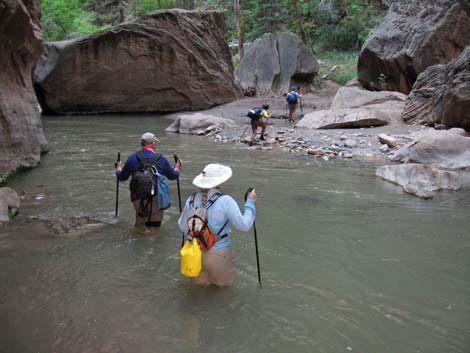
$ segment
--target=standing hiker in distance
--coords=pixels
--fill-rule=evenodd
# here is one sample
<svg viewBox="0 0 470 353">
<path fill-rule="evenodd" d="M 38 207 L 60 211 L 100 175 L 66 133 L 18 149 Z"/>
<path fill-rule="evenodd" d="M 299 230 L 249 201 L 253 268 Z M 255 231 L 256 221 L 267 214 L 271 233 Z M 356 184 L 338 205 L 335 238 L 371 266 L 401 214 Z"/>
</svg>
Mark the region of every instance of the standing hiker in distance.
<svg viewBox="0 0 470 353">
<path fill-rule="evenodd" d="M 126 181 L 131 175 L 132 177 L 130 184 L 131 202 L 133 203 L 136 213 L 136 217 L 135 226 L 137 231 L 146 235 L 152 235 L 155 229 L 160 226 L 163 218 L 163 209 L 170 207 L 169 189 L 165 177 L 171 180 L 177 179 L 180 175 L 180 170 L 182 166 L 182 162 L 178 159 L 173 168 L 163 155 L 156 152 L 158 139 L 152 132 L 145 132 L 141 138 L 141 150 L 130 155 L 123 166 L 122 162 L 116 162 L 116 177 L 121 181 Z"/>
<path fill-rule="evenodd" d="M 188 236 L 196 238 L 202 250 L 202 270 L 198 277 L 191 277 L 192 283 L 200 286 L 215 285 L 221 287 L 232 285 L 234 274 L 234 253 L 231 246 L 231 226 L 245 232 L 249 230 L 255 221 L 256 211 L 255 205 L 256 201 L 256 190 L 252 190 L 248 193 L 244 206 L 244 213 L 241 212 L 237 203 L 231 196 L 222 193 L 222 184 L 232 176 L 232 171 L 230 167 L 219 164 L 207 164 L 201 173 L 194 178 L 193 182 L 200 190 L 189 197 L 186 202 L 182 213 L 178 221 L 179 228 Z"/>
<path fill-rule="evenodd" d="M 287 121 L 295 123 L 296 118 L 295 115 L 298 104 L 302 97 L 300 93 L 300 86 L 297 86 L 297 89 L 293 88 L 292 88 L 290 92 L 287 93 L 286 100 L 289 107 L 289 120 Z"/>
</svg>

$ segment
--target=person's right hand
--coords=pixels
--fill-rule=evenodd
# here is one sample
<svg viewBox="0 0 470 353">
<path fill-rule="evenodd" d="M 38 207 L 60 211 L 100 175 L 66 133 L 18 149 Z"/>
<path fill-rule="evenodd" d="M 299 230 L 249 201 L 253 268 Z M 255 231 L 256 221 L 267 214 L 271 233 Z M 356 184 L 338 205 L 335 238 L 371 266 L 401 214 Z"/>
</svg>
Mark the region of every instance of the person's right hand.
<svg viewBox="0 0 470 353">
<path fill-rule="evenodd" d="M 123 163 L 120 161 L 116 162 L 115 163 L 115 169 L 120 171 L 121 169 L 122 171 Z"/>
<path fill-rule="evenodd" d="M 177 171 L 181 170 L 182 166 L 182 162 L 179 158 L 175 164 L 174 169 L 179 170 Z"/>
</svg>

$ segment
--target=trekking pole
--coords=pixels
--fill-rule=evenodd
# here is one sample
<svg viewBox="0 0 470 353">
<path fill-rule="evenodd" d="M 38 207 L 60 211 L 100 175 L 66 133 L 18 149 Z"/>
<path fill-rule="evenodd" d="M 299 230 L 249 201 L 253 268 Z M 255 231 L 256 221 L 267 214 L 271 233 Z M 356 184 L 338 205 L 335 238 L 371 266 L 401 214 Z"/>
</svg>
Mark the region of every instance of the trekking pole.
<svg viewBox="0 0 470 353">
<path fill-rule="evenodd" d="M 182 213 L 181 194 L 180 188 L 179 175 L 176 180 L 177 180 L 177 186 L 178 194 L 179 206 L 180 216 Z M 178 162 L 178 158 L 176 154 L 173 155 L 175 161 L 175 165 Z M 184 231 L 182 234 L 182 248 L 184 244 Z"/>
<path fill-rule="evenodd" d="M 254 220 L 253 226 L 254 230 L 255 248 L 257 265 L 258 279 L 259 284 L 260 288 L 262 288 L 261 277 L 259 259 L 259 255 L 257 237 L 257 233 L 256 224 Z M 249 187 L 246 193 L 245 194 L 245 202 L 247 198 L 249 193 L 253 190 L 253 187 Z"/>
<path fill-rule="evenodd" d="M 299 98 L 300 102 L 300 106 L 302 117 L 303 115 L 303 111 L 302 102 L 302 98 L 301 97 Z"/>
<path fill-rule="evenodd" d="M 242 134 L 240 137 L 240 141 L 241 139 L 245 134 L 249 126 L 250 128 L 250 125 L 249 125 L 247 125 Z"/>
<path fill-rule="evenodd" d="M 115 217 L 119 216 L 118 215 L 118 207 L 119 189 L 119 179 L 117 179 L 116 189 L 116 193 L 115 210 Z M 118 153 L 117 162 L 120 162 L 121 153 L 119 151 Z"/>
</svg>

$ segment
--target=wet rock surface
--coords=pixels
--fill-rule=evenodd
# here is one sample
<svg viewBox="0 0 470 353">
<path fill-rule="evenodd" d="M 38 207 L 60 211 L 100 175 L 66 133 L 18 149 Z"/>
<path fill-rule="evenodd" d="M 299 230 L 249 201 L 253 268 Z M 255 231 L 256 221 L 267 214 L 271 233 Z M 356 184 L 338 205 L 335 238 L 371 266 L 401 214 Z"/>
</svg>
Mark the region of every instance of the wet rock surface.
<svg viewBox="0 0 470 353">
<path fill-rule="evenodd" d="M 9 187 L 0 187 L 0 228 L 4 224 L 10 222 L 11 218 L 17 215 L 19 211 L 20 207 L 20 198 L 16 191 Z"/>
<path fill-rule="evenodd" d="M 219 132 L 225 128 L 234 127 L 237 125 L 232 120 L 205 114 L 197 113 L 196 114 L 182 115 L 177 116 L 176 120 L 165 130 L 168 132 L 172 132 L 185 134 L 189 134 L 206 135 L 210 133 L 214 133 Z"/>
<path fill-rule="evenodd" d="M 47 113 L 62 114 L 80 114 L 118 112 L 169 112 L 185 110 L 199 110 L 230 102 L 241 97 L 241 87 L 235 82 L 230 51 L 224 37 L 225 29 L 223 14 L 215 11 L 204 12 L 179 10 L 170 10 L 157 12 L 92 35 L 65 42 L 55 42 L 46 44 L 43 54 L 36 67 L 34 76 L 40 104 Z"/>
<path fill-rule="evenodd" d="M 461 185 L 458 173 L 452 171 L 440 170 L 434 167 L 420 164 L 406 164 L 404 165 L 389 165 L 377 167 L 376 175 L 384 179 L 399 185 L 403 186 L 403 190 L 408 193 L 412 194 L 421 198 L 428 199 L 433 197 L 433 191 L 442 190 L 452 190 L 454 191 L 460 189 Z"/>
</svg>

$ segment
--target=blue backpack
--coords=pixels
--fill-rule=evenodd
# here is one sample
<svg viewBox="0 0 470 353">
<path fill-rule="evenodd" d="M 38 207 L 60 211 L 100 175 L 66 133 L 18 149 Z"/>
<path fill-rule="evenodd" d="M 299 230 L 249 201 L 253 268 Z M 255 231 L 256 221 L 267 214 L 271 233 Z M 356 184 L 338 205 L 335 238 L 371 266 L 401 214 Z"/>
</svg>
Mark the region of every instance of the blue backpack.
<svg viewBox="0 0 470 353">
<path fill-rule="evenodd" d="M 158 208 L 163 210 L 169 208 L 171 205 L 171 199 L 168 182 L 164 175 L 160 174 L 157 169 L 156 177 L 157 181 L 157 192 L 156 203 Z"/>
<path fill-rule="evenodd" d="M 295 91 L 292 91 L 288 93 L 286 99 L 288 103 L 296 103 L 298 98 L 297 93 L 296 95 Z"/>
<path fill-rule="evenodd" d="M 248 113 L 247 116 L 251 118 L 251 119 L 255 119 L 255 120 L 260 118 L 261 116 L 262 108 L 258 107 L 254 107 L 256 108 L 252 108 Z"/>
</svg>

